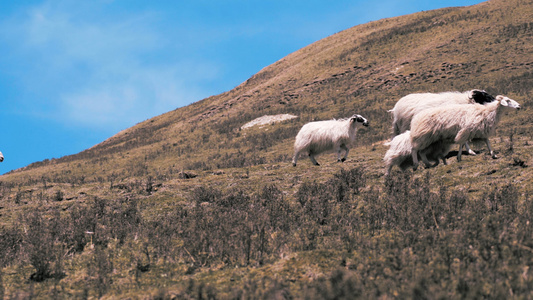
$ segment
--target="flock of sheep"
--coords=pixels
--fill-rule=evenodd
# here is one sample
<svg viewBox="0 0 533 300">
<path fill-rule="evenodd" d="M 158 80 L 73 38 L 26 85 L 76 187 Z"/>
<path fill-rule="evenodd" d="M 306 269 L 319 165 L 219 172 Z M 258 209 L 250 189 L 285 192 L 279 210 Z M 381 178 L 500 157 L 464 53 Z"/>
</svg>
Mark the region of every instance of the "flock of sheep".
<svg viewBox="0 0 533 300">
<path fill-rule="evenodd" d="M 390 112 L 393 116 L 393 122 L 392 126 L 393 136 L 392 140 L 386 144 L 390 146 L 384 157 L 386 168 L 385 174 L 389 175 L 392 168 L 396 165 L 403 171 L 409 168 L 418 169 L 420 159 L 428 169 L 437 166 L 441 159 L 446 165 L 446 156 L 449 152 L 453 144 L 460 144 L 457 158 L 460 162 L 463 146 L 470 154 L 475 155 L 467 143 L 472 140 L 484 140 L 492 157 L 496 158 L 488 139 L 493 132 L 501 117 L 503 111 L 507 109 L 520 109 L 520 104 L 510 98 L 500 95 L 494 97 L 482 90 L 472 90 L 467 92 L 423 93 L 411 94 L 401 98 Z M 355 140 L 358 122 L 367 127 L 370 122 L 358 114 L 346 119 L 311 122 L 304 125 L 296 136 L 294 147 L 293 166 L 296 166 L 299 155 L 303 152 L 307 153 L 314 165 L 319 165 L 314 155 L 327 151 L 335 150 L 339 162 L 345 161 L 351 146 Z M 340 157 L 344 150 L 344 157 Z"/>
<path fill-rule="evenodd" d="M 394 117 L 392 126 L 393 136 L 392 140 L 387 143 L 390 147 L 384 157 L 386 168 L 385 174 L 389 175 L 392 168 L 396 165 L 403 171 L 411 167 L 416 170 L 421 159 L 427 168 L 436 167 L 441 159 L 446 165 L 446 156 L 449 152 L 453 144 L 460 144 L 457 158 L 460 162 L 463 145 L 470 154 L 475 155 L 468 145 L 468 141 L 479 139 L 484 141 L 492 157 L 496 157 L 490 145 L 488 138 L 494 131 L 501 117 L 503 111 L 507 109 L 520 109 L 520 104 L 510 98 L 500 95 L 494 97 L 482 90 L 472 90 L 467 92 L 423 93 L 410 94 L 400 99 L 390 111 Z M 335 150 L 339 162 L 344 162 L 356 137 L 357 125 L 369 126 L 369 121 L 360 115 L 356 114 L 349 118 L 337 120 L 318 121 L 305 124 L 297 134 L 294 146 L 293 166 L 296 166 L 299 155 L 303 152 L 307 153 L 312 163 L 318 166 L 315 156 L 326 151 Z M 0 163 L 5 159 L 0 151 Z"/>
</svg>

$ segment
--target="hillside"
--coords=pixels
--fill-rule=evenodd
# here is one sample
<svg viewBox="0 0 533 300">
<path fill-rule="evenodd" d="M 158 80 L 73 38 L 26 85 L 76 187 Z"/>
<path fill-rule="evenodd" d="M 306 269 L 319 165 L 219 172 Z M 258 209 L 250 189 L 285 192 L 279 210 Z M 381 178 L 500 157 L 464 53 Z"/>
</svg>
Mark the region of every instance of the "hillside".
<svg viewBox="0 0 533 300">
<path fill-rule="evenodd" d="M 158 294 L 191 295 L 199 291 L 228 297 L 236 285 L 242 295 L 266 297 L 271 293 L 284 293 L 299 298 L 316 290 L 350 289 L 356 287 L 363 296 L 373 292 L 374 298 L 414 297 L 420 292 L 444 296 L 505 294 L 522 295 L 533 283 L 533 272 L 529 266 L 533 252 L 530 196 L 533 191 L 532 125 L 533 67 L 533 0 L 493 0 L 469 7 L 447 8 L 372 22 L 350 28 L 307 46 L 268 66 L 233 89 L 140 123 L 79 154 L 35 163 L 0 177 L 1 264 L 0 280 L 7 295 L 43 294 L 52 290 L 66 297 L 85 293 L 121 297 Z M 391 119 L 387 112 L 401 96 L 415 92 L 462 91 L 481 88 L 494 95 L 503 94 L 521 103 L 523 110 L 505 115 L 491 141 L 500 158 L 490 159 L 484 146 L 473 147 L 481 153 L 458 163 L 452 158 L 447 166 L 403 174 L 396 170 L 391 178 L 384 178 L 382 158 L 387 148 L 381 144 L 390 136 Z M 308 121 L 347 117 L 356 112 L 370 120 L 370 127 L 358 130 L 358 144 L 343 165 L 327 154 L 319 156 L 320 168 L 303 158 L 295 168 L 290 163 L 295 134 Z M 240 129 L 243 125 L 261 116 L 291 113 L 297 118 L 262 126 Z M 29 236 L 28 228 L 43 229 L 42 236 Z M 39 279 L 35 285 L 28 285 L 28 278 Z M 466 247 L 462 250 L 448 246 L 454 244 Z M 490 279 L 478 279 L 488 272 Z M 492 258 L 501 263 L 486 263 Z"/>
<path fill-rule="evenodd" d="M 27 176 L 61 177 L 66 168 L 74 174 L 83 173 L 86 179 L 114 174 L 126 178 L 133 172 L 132 167 L 142 164 L 150 175 L 155 175 L 159 169 L 173 166 L 171 170 L 198 169 L 203 170 L 227 167 L 227 156 L 233 159 L 255 158 L 265 162 L 281 162 L 291 153 L 291 140 L 300 125 L 310 120 L 337 118 L 359 113 L 371 120 L 373 125 L 369 132 L 362 132 L 364 143 L 382 140 L 389 136 L 390 125 L 386 111 L 402 96 L 411 92 L 483 89 L 495 94 L 504 94 L 526 102 L 529 97 L 532 67 L 530 35 L 531 31 L 530 9 L 528 4 L 516 5 L 494 1 L 467 8 L 450 8 L 368 23 L 344 31 L 306 47 L 265 68 L 248 80 L 232 90 L 148 120 L 121 132 L 102 143 L 78 154 L 34 164 L 5 176 L 3 180 L 8 181 Z M 245 123 L 263 115 L 289 113 L 299 116 L 298 122 L 267 132 L 254 132 L 245 137 L 239 129 Z M 283 151 L 267 151 L 277 147 Z M 527 113 L 522 113 L 521 118 L 527 118 Z"/>
</svg>

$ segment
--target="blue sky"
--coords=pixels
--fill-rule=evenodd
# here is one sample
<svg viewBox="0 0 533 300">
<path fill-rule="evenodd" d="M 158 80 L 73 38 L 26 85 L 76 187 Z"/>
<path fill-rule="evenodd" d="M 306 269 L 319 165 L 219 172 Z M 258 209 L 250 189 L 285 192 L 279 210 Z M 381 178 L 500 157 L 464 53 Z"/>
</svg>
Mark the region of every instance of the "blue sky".
<svg viewBox="0 0 533 300">
<path fill-rule="evenodd" d="M 0 174 L 25 166 L 33 162 L 75 154 L 103 141 L 122 130 L 150 118 L 197 101 L 232 89 L 266 66 L 303 47 L 342 30 L 370 21 L 444 7 L 473 5 L 483 1 L 477 0 L 397 0 L 369 1 L 365 0 L 339 1 L 217 0 L 160 0 L 156 1 L 134 0 L 96 0 L 14 1 L 0 0 L 0 124 L 2 128 L 0 148 L 6 158 L 0 165 Z"/>
</svg>

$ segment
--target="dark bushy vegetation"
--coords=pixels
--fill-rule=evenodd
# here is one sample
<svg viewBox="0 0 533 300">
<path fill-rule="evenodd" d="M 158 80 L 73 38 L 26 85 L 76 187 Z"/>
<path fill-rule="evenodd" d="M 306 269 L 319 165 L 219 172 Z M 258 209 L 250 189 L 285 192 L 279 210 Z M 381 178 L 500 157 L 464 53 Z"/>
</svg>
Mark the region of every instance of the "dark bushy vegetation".
<svg viewBox="0 0 533 300">
<path fill-rule="evenodd" d="M 382 188 L 365 186 L 365 170 L 357 168 L 350 170 L 342 170 L 325 182 L 306 182 L 301 184 L 292 201 L 274 185 L 266 186 L 259 192 L 251 194 L 239 189 L 224 191 L 211 187 L 198 187 L 190 193 L 188 205 L 179 206 L 167 213 L 150 220 L 143 219 L 136 200 L 127 198 L 116 201 L 96 198 L 83 205 L 75 205 L 66 214 L 58 211 L 39 211 L 20 217 L 13 227 L 0 230 L 0 253 L 2 267 L 18 261 L 33 266 L 34 272 L 27 278 L 34 281 L 61 280 L 67 275 L 64 265 L 65 258 L 78 255 L 90 247 L 93 259 L 88 265 L 89 286 L 85 286 L 85 293 L 101 296 L 113 289 L 113 271 L 118 251 L 131 251 L 132 269 L 130 273 L 136 281 L 158 264 L 168 262 L 189 265 L 181 276 L 193 275 L 198 269 L 216 266 L 258 268 L 278 260 L 281 254 L 303 251 L 330 251 L 339 255 L 337 267 L 323 270 L 323 275 L 296 288 L 282 273 L 274 279 L 268 276 L 244 279 L 233 287 L 233 297 L 304 297 L 308 299 L 339 299 L 392 297 L 407 298 L 507 298 L 529 296 L 533 282 L 533 271 L 529 269 L 533 256 L 533 206 L 529 195 L 520 195 L 512 184 L 496 186 L 477 196 L 471 196 L 462 189 L 450 189 L 427 177 L 413 178 L 409 172 L 385 178 Z M 229 297 L 217 288 L 191 279 L 181 290 L 181 296 L 193 298 L 203 293 L 213 298 Z"/>
</svg>

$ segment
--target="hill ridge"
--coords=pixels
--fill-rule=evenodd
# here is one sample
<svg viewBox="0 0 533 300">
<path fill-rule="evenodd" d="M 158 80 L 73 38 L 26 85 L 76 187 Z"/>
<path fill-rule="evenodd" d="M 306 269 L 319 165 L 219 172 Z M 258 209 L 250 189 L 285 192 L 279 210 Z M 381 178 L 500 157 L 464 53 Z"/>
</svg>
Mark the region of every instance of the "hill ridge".
<svg viewBox="0 0 533 300">
<path fill-rule="evenodd" d="M 513 1 L 509 2 L 493 0 L 472 6 L 446 8 L 374 21 L 347 29 L 320 40 L 292 53 L 261 70 L 231 90 L 196 102 L 141 122 L 80 153 L 53 160 L 57 164 L 94 159 L 129 151 L 132 159 L 136 156 L 130 151 L 151 147 L 162 147 L 167 142 L 172 145 L 190 142 L 196 146 L 202 146 L 194 141 L 196 130 L 204 131 L 204 138 L 222 133 L 228 141 L 232 137 L 239 137 L 235 130 L 245 123 L 261 115 L 290 113 L 300 116 L 298 125 L 306 121 L 350 115 L 355 111 L 381 120 L 371 131 L 376 137 L 365 136 L 372 142 L 386 138 L 388 131 L 385 112 L 398 99 L 409 92 L 484 89 L 498 94 L 508 92 L 505 87 L 499 89 L 498 78 L 515 76 L 527 81 L 532 67 L 526 51 L 532 47 L 522 44 L 531 38 L 532 24 L 527 17 L 531 10 L 531 1 Z M 49 160 L 38 162 L 4 176 L 6 180 L 15 174 L 41 167 L 51 166 Z M 523 45 L 516 44 L 514 53 L 503 55 L 508 47 L 501 44 L 517 42 Z M 472 47 L 472 42 L 491 46 Z M 511 70 L 516 74 L 508 76 L 503 74 Z M 528 92 L 522 83 L 520 93 Z M 168 160 L 173 156 L 170 152 L 163 160 Z M 155 149 L 144 149 L 149 152 L 159 152 Z"/>
</svg>

